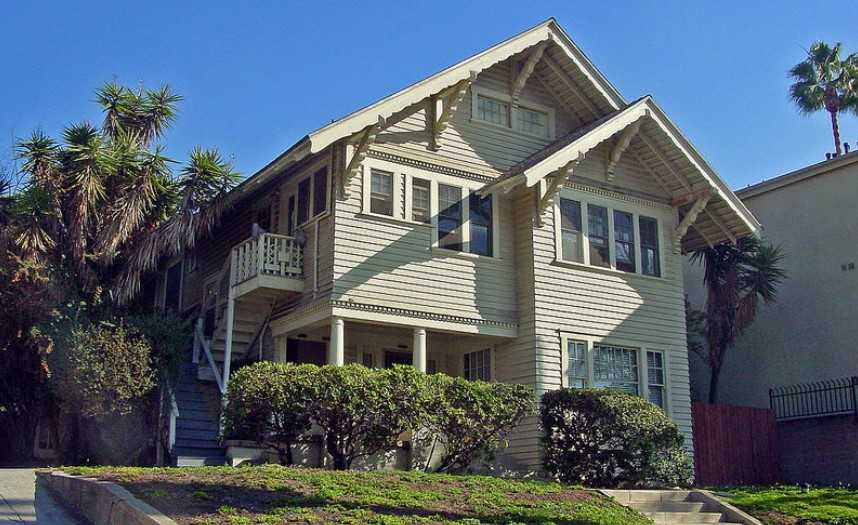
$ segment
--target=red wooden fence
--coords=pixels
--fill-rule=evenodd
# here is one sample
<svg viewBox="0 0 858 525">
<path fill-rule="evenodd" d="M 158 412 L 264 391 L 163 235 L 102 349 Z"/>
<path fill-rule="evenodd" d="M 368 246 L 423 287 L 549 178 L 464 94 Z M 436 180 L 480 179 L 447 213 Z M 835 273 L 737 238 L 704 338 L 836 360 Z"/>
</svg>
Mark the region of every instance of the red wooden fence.
<svg viewBox="0 0 858 525">
<path fill-rule="evenodd" d="M 780 474 L 775 417 L 772 410 L 695 402 L 692 404 L 696 479 L 697 485 L 765 484 L 779 481 Z"/>
</svg>

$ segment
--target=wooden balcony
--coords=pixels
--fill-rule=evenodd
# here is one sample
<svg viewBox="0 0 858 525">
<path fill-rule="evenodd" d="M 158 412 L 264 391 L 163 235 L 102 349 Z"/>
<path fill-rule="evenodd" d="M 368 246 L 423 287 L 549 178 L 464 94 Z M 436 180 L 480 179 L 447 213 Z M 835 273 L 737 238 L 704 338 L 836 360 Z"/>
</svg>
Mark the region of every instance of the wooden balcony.
<svg viewBox="0 0 858 525">
<path fill-rule="evenodd" d="M 234 290 L 235 299 L 245 296 L 263 296 L 274 297 L 287 293 L 300 293 L 303 289 L 303 250 L 293 237 L 268 233 L 264 233 L 255 238 L 250 238 L 232 248 L 230 263 L 230 285 Z"/>
</svg>

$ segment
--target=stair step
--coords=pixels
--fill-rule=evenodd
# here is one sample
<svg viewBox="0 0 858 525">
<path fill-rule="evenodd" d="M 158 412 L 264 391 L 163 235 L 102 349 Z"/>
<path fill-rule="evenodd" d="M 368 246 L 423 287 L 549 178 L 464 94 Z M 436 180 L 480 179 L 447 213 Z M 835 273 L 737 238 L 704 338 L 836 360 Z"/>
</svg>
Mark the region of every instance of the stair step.
<svg viewBox="0 0 858 525">
<path fill-rule="evenodd" d="M 217 440 L 213 438 L 201 439 L 178 438 L 178 436 L 175 441 L 174 449 L 184 449 L 207 450 L 209 455 L 212 450 L 221 450 L 223 448 Z"/>
<path fill-rule="evenodd" d="M 632 507 L 640 512 L 704 512 L 705 503 L 699 502 L 668 501 L 662 502 L 640 502 L 631 504 Z"/>
<path fill-rule="evenodd" d="M 182 428 L 177 426 L 176 434 L 177 443 L 181 439 L 183 443 L 190 440 L 217 443 L 218 433 L 217 427 L 213 430 L 207 429 L 196 429 Z"/>
<path fill-rule="evenodd" d="M 175 462 L 175 466 L 180 467 L 211 466 L 221 466 L 226 464 L 226 456 L 184 456 L 177 456 Z"/>
<path fill-rule="evenodd" d="M 640 512 L 645 516 L 653 520 L 657 525 L 668 524 L 692 524 L 715 523 L 721 522 L 722 514 L 718 512 Z"/>
<path fill-rule="evenodd" d="M 198 430 L 218 432 L 219 430 L 219 424 L 218 420 L 213 418 L 207 419 L 188 419 L 179 417 L 176 423 L 176 427 L 177 431 L 182 430 Z"/>
</svg>

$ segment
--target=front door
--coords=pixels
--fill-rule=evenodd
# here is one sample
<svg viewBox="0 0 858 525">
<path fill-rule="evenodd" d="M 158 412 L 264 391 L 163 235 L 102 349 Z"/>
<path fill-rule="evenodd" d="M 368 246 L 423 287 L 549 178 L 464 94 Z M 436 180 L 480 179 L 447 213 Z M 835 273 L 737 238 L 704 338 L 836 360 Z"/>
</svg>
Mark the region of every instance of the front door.
<svg viewBox="0 0 858 525">
<path fill-rule="evenodd" d="M 413 365 L 413 358 L 411 353 L 391 351 L 384 351 L 384 368 L 391 368 L 395 365 Z"/>
<path fill-rule="evenodd" d="M 327 346 L 324 342 L 310 341 L 291 338 L 287 340 L 287 362 L 301 364 L 307 364 L 326 365 Z"/>
</svg>

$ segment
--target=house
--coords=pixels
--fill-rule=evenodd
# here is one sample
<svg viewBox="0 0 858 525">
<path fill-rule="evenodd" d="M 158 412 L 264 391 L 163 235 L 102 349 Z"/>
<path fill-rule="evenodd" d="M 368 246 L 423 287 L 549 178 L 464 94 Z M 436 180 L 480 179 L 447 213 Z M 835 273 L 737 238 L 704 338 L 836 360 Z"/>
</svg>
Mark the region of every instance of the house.
<svg viewBox="0 0 858 525">
<path fill-rule="evenodd" d="M 212 236 L 164 272 L 161 303 L 199 314 L 195 356 L 200 368 L 188 374 L 226 386 L 232 364 L 249 356 L 280 361 L 340 364 L 356 362 L 377 368 L 403 362 L 423 370 L 479 379 L 532 385 L 537 393 L 563 386 L 611 386 L 641 395 L 664 407 L 692 444 L 681 251 L 756 232 L 759 224 L 649 95 L 628 103 L 556 23 L 553 18 L 305 136 L 232 192 L 232 209 Z M 505 468 L 527 472 L 540 466 L 535 418 L 518 428 L 499 460 Z M 182 435 L 182 403 L 194 403 L 179 395 L 175 447 L 179 457 L 205 456 L 218 446 L 203 432 Z"/>
<path fill-rule="evenodd" d="M 735 192 L 764 225 L 763 235 L 769 241 L 782 247 L 787 278 L 779 287 L 776 303 L 761 306 L 756 319 L 729 351 L 720 376 L 719 403 L 774 409 L 781 443 L 781 466 L 786 480 L 797 482 L 858 482 L 858 444 L 854 422 L 858 391 L 850 378 L 858 375 L 858 324 L 854 321 L 858 302 L 858 214 L 851 213 L 858 190 L 858 153 L 853 152 L 778 176 Z M 690 265 L 686 268 L 686 287 L 691 303 L 700 309 L 706 300 L 701 267 Z M 710 371 L 698 357 L 691 357 L 693 399 L 706 399 Z"/>
</svg>

